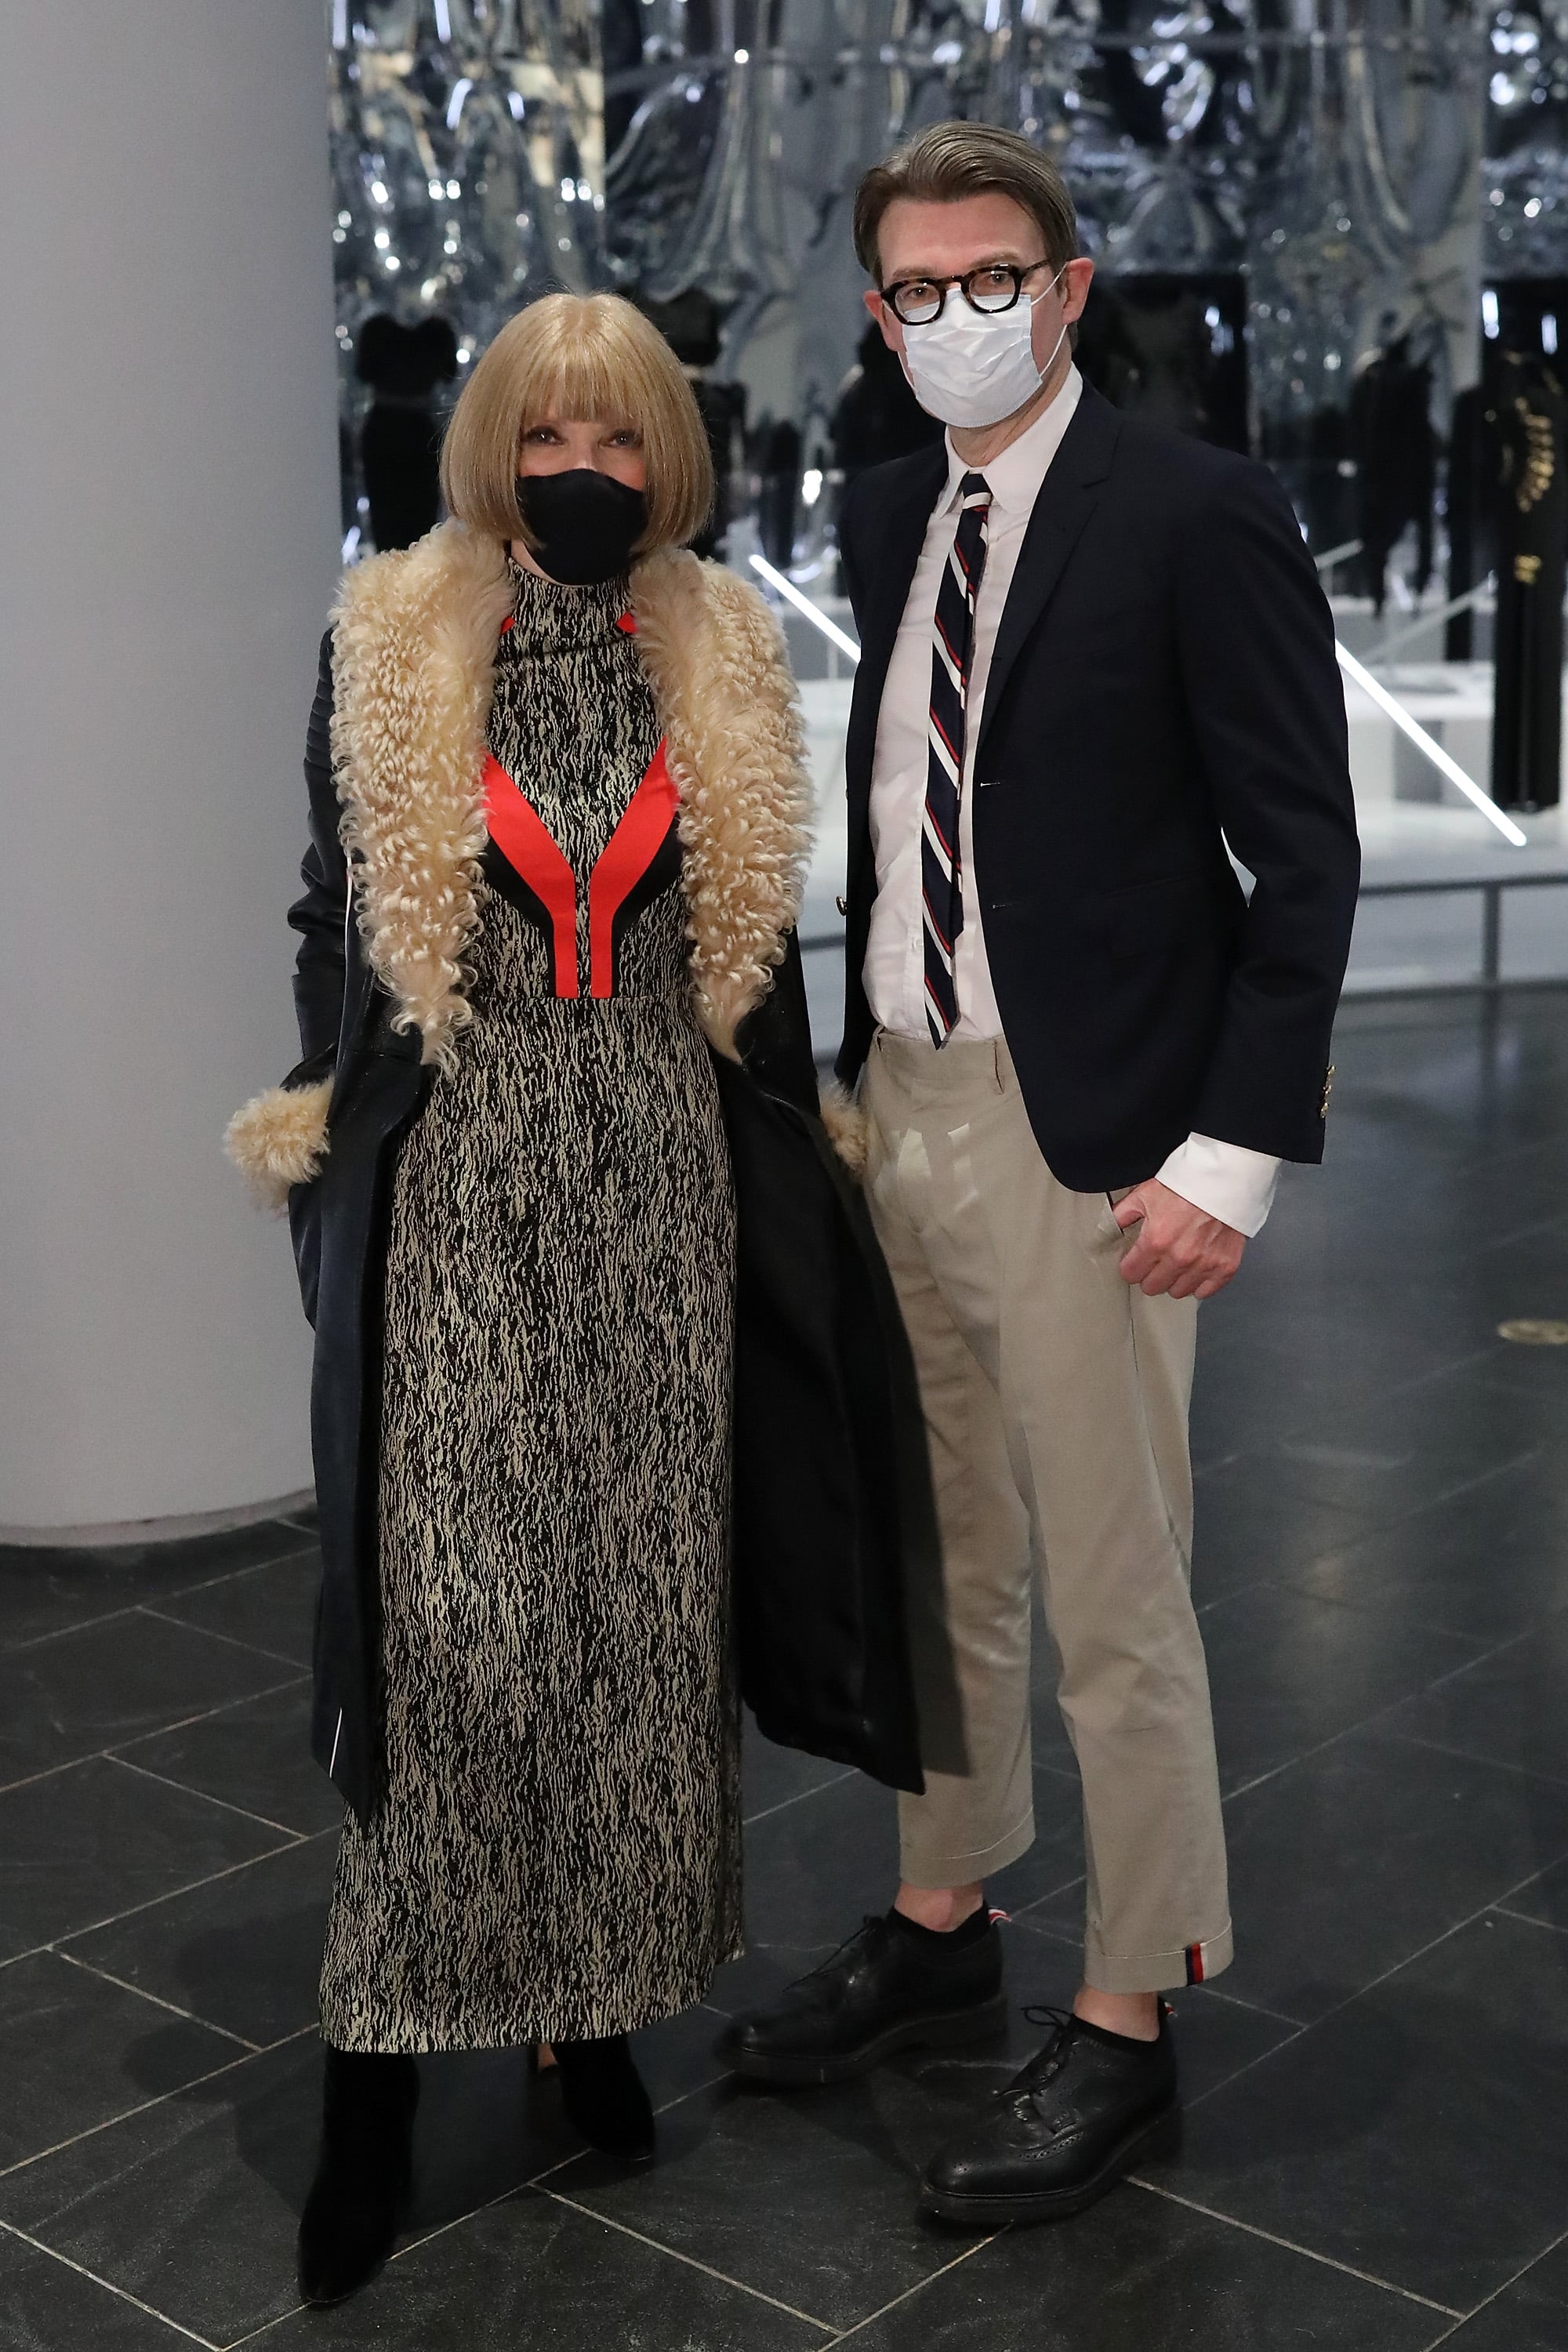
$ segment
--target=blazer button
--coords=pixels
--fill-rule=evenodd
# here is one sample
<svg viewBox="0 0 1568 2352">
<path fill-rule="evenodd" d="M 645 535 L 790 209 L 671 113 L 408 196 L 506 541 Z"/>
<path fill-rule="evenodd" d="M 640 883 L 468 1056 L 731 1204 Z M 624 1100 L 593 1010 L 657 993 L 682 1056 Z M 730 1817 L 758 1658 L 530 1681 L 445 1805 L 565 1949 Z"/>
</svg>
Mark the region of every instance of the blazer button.
<svg viewBox="0 0 1568 2352">
<path fill-rule="evenodd" d="M 847 901 L 843 895 L 837 895 L 835 903 L 838 913 L 841 918 L 847 919 Z"/>
</svg>

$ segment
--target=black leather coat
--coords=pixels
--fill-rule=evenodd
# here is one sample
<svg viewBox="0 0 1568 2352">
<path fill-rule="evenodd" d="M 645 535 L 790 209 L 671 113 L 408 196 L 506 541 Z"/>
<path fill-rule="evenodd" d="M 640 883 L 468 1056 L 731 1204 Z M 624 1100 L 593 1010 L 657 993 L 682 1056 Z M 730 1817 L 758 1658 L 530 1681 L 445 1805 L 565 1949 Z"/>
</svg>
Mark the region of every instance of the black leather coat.
<svg viewBox="0 0 1568 2352">
<path fill-rule="evenodd" d="M 733 1593 L 742 1691 L 765 1736 L 915 1790 L 922 1787 L 904 1619 L 906 1584 L 931 1574 L 937 1538 L 913 1363 L 890 1285 L 859 1193 L 835 1154 L 821 1123 L 798 948 L 793 937 L 773 990 L 740 1030 L 741 1065 L 713 1055 L 737 1187 L 738 1234 L 732 1511 Z M 311 1409 L 323 1567 L 315 1648 L 314 1751 L 362 1821 L 374 1811 L 380 1767 L 377 1451 L 383 1288 L 390 1188 L 400 1146 L 421 1110 L 429 1082 L 416 1034 L 398 1034 L 353 918 L 330 752 L 331 639 L 326 641 L 304 760 L 311 815 L 302 896 L 289 915 L 300 938 L 294 987 L 303 1056 L 288 1085 L 331 1080 L 327 1152 L 320 1175 L 289 1195 L 289 1219 L 305 1307 L 316 1330 Z"/>
</svg>

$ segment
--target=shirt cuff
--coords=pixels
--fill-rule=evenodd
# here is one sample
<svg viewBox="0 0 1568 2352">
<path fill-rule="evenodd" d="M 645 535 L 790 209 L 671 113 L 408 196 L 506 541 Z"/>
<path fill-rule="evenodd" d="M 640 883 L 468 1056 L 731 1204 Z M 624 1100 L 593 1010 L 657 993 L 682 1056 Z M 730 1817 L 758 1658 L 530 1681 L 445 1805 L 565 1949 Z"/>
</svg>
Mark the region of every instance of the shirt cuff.
<svg viewBox="0 0 1568 2352">
<path fill-rule="evenodd" d="M 1271 1209 L 1281 1161 L 1277 1158 L 1195 1132 L 1171 1153 L 1156 1175 L 1158 1181 L 1201 1210 L 1250 1238 L 1260 1231 Z"/>
</svg>

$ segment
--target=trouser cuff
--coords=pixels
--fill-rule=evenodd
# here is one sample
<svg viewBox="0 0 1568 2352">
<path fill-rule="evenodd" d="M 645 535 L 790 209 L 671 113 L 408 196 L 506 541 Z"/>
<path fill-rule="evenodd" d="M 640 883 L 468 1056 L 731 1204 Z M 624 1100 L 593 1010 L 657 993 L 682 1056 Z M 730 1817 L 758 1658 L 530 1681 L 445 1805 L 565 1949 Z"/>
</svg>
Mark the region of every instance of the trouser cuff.
<svg viewBox="0 0 1568 2352">
<path fill-rule="evenodd" d="M 978 1883 L 1024 1855 L 1035 1842 L 1035 1826 L 1032 1812 L 1013 1830 L 986 1847 L 955 1854 L 937 1853 L 904 1830 L 900 1837 L 900 1874 L 906 1884 L 923 1890 L 942 1890 Z"/>
<path fill-rule="evenodd" d="M 1094 1990 L 1112 1994 L 1165 1991 L 1208 1981 L 1230 1965 L 1234 1957 L 1232 1927 L 1228 1921 L 1218 1934 L 1185 1947 L 1150 1954 L 1113 1955 L 1106 1952 L 1091 1937 L 1085 1945 L 1085 1982 Z"/>
</svg>

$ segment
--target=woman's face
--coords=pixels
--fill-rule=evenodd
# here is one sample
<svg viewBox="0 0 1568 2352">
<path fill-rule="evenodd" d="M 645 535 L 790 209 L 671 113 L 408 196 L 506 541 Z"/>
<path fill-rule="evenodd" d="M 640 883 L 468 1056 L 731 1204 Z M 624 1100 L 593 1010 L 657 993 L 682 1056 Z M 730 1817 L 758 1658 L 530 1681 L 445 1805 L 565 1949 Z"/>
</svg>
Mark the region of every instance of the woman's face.
<svg viewBox="0 0 1568 2352">
<path fill-rule="evenodd" d="M 518 463 L 520 474 L 546 474 L 590 468 L 607 474 L 635 491 L 646 489 L 646 467 L 641 435 L 633 428 L 599 422 L 549 418 L 533 425 L 522 435 Z"/>
</svg>

